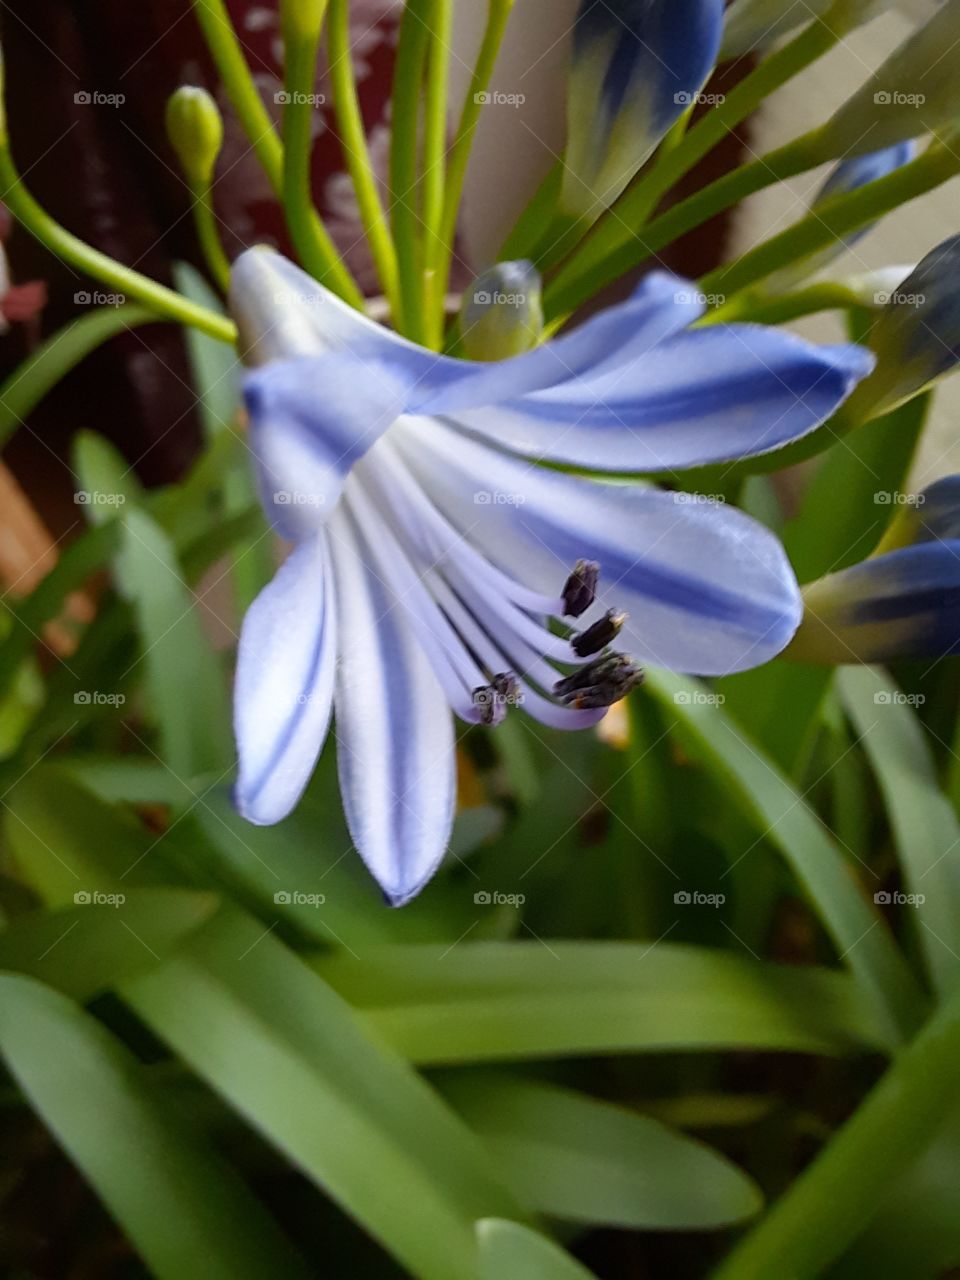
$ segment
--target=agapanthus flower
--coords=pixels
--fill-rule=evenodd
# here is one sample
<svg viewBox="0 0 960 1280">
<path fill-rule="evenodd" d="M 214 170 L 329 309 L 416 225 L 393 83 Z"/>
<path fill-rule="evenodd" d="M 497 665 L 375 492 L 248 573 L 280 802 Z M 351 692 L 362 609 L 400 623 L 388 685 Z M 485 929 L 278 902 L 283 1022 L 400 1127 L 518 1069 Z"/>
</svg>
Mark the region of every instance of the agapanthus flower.
<svg viewBox="0 0 960 1280">
<path fill-rule="evenodd" d="M 817 427 L 871 368 L 872 357 L 857 346 L 816 347 L 779 330 L 745 325 L 688 329 L 703 308 L 693 285 L 661 272 L 647 277 L 633 297 L 548 344 L 506 361 L 475 363 L 438 356 L 370 322 L 276 253 L 252 249 L 234 264 L 231 301 L 248 365 L 244 390 L 263 503 L 271 521 L 295 547 L 244 620 L 236 673 L 235 722 L 240 760 L 235 802 L 250 822 L 274 824 L 292 810 L 308 781 L 335 715 L 340 788 L 352 840 L 392 904 L 404 903 L 427 882 L 446 850 L 455 804 L 455 723 L 496 725 L 515 704 L 536 721 L 559 730 L 590 727 L 639 680 L 643 663 L 708 676 L 762 664 L 786 646 L 801 619 L 800 593 L 783 549 L 770 532 L 733 507 L 641 484 L 592 480 L 539 462 L 606 472 L 658 473 L 772 450 Z"/>
<path fill-rule="evenodd" d="M 879 493 L 876 500 L 896 504 L 897 515 L 875 554 L 858 564 L 822 578 L 804 588 L 806 611 L 803 624 L 790 650 L 800 660 L 830 664 L 879 662 L 908 657 L 940 657 L 960 652 L 960 475 L 941 479 L 917 494 Z"/>
</svg>

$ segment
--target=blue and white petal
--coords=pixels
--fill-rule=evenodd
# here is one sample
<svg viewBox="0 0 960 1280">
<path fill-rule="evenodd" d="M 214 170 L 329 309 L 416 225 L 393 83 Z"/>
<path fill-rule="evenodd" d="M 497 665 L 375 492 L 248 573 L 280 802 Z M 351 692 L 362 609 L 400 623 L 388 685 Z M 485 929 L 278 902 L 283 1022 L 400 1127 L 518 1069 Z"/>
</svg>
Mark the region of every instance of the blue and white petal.
<svg viewBox="0 0 960 1280">
<path fill-rule="evenodd" d="M 337 638 L 336 610 L 331 586 L 329 560 L 324 534 L 316 534 L 296 548 L 250 607 L 244 619 L 239 647 L 234 696 L 234 724 L 240 762 L 234 800 L 240 813 L 253 824 L 266 825 L 281 821 L 296 805 L 315 766 L 327 734 L 331 717 Z"/>
<path fill-rule="evenodd" d="M 402 421 L 391 438 L 434 503 L 491 562 L 537 592 L 554 593 L 572 564 L 585 557 L 601 564 L 601 588 L 596 609 L 622 609 L 629 615 L 619 644 L 639 661 L 693 674 L 721 675 L 761 664 L 779 652 L 794 634 L 802 613 L 799 589 L 782 547 L 771 533 L 737 510 L 687 494 L 673 494 L 635 485 L 604 484 L 537 467 L 491 448 L 442 423 L 424 418 Z"/>
<path fill-rule="evenodd" d="M 452 714 L 427 656 L 414 634 L 395 592 L 371 568 L 371 552 L 351 517 L 341 508 L 331 518 L 329 530 L 337 587 L 341 649 L 335 692 L 338 770 L 346 820 L 359 853 L 391 903 L 398 906 L 412 898 L 433 874 L 446 851 L 453 820 L 455 797 L 455 748 Z"/>
<path fill-rule="evenodd" d="M 769 452 L 805 435 L 827 419 L 874 366 L 873 356 L 857 346 L 816 346 L 779 329 L 735 324 L 692 330 L 646 347 L 633 343 L 588 373 L 557 386 L 493 408 L 458 413 L 457 422 L 478 436 L 524 456 L 611 472 L 651 472 L 682 469 Z"/>
<path fill-rule="evenodd" d="M 573 58 L 568 90 L 568 136 L 562 196 L 563 209 L 571 215 L 594 217 L 617 198 L 673 123 L 692 105 L 716 62 L 723 22 L 723 0 L 582 0 L 574 30 Z"/>
</svg>

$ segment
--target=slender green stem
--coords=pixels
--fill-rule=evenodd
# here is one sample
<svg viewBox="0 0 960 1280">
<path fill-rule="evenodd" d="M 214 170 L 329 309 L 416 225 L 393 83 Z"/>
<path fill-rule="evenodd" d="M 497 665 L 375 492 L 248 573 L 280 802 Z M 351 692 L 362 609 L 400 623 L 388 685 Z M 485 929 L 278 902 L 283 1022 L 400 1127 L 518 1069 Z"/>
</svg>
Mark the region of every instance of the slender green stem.
<svg viewBox="0 0 960 1280">
<path fill-rule="evenodd" d="M 768 275 L 827 246 L 947 181 L 960 171 L 960 158 L 956 153 L 956 140 L 952 138 L 948 142 L 935 142 L 919 157 L 890 174 L 852 192 L 837 195 L 819 204 L 817 209 L 783 232 L 764 242 L 735 261 L 712 272 L 700 282 L 704 292 L 729 296 L 754 284 Z"/>
<path fill-rule="evenodd" d="M 857 1111 L 752 1232 L 734 1249 L 714 1274 L 714 1280 L 777 1280 L 788 1273 L 792 1280 L 804 1280 L 825 1274 L 829 1267 L 857 1237 L 883 1203 L 885 1193 L 900 1172 L 922 1154 L 960 1098 L 960 1075 L 955 1068 L 960 1055 L 960 995 L 954 995 L 901 1053 Z"/>
<path fill-rule="evenodd" d="M 32 410 L 59 381 L 94 350 L 115 335 L 136 326 L 157 321 L 156 313 L 143 307 L 123 306 L 115 308 L 97 307 L 82 317 L 73 320 L 47 338 L 9 374 L 0 386 L 0 448 Z"/>
<path fill-rule="evenodd" d="M 637 263 L 628 261 L 632 250 L 641 262 L 645 256 L 643 244 L 634 237 L 666 193 L 765 100 L 768 96 L 830 50 L 847 30 L 836 17 L 828 13 L 760 64 L 725 96 L 725 100 L 698 120 L 675 146 L 662 147 L 653 163 L 600 220 L 557 275 L 555 287 L 570 288 L 570 309 L 586 299 L 595 289 L 609 282 Z"/>
<path fill-rule="evenodd" d="M 515 0 L 488 0 L 488 15 L 484 36 L 461 114 L 456 135 L 449 159 L 437 259 L 434 265 L 436 270 L 435 298 L 442 311 L 449 282 L 454 249 L 458 216 L 468 164 L 483 105 L 483 98 L 489 84 Z"/>
<path fill-rule="evenodd" d="M 353 68 L 349 38 L 349 15 L 348 0 L 330 0 L 328 31 L 331 79 L 334 97 L 334 104 L 347 166 L 354 184 L 359 210 L 383 291 L 388 300 L 394 317 L 400 312 L 397 257 L 374 174 L 360 108 Z"/>
<path fill-rule="evenodd" d="M 561 192 L 563 177 L 563 163 L 558 160 L 545 176 L 503 244 L 498 256 L 501 261 L 532 257 L 543 233 L 543 227 L 551 225 Z"/>
<path fill-rule="evenodd" d="M 202 252 L 211 274 L 221 292 L 226 294 L 229 287 L 230 263 L 224 251 L 220 237 L 212 201 L 211 185 L 207 184 L 202 187 L 196 187 L 192 189 L 194 223 Z"/>
<path fill-rule="evenodd" d="M 393 124 L 390 159 L 390 182 L 392 197 L 391 219 L 398 260 L 400 291 L 400 313 L 394 318 L 399 331 L 419 342 L 424 338 L 420 283 L 422 266 L 419 235 L 418 149 L 419 143 L 420 94 L 429 40 L 429 28 L 426 20 L 432 0 L 408 0 L 401 21 L 393 84 L 392 111 Z"/>
<path fill-rule="evenodd" d="M 794 319 L 828 310 L 849 309 L 864 304 L 845 284 L 824 280 L 778 296 L 748 291 L 739 294 L 707 313 L 698 323 L 698 327 L 735 321 L 779 325 Z"/>
<path fill-rule="evenodd" d="M 604 284 L 611 282 L 646 260 L 670 243 L 748 196 L 822 163 L 825 158 L 818 131 L 814 131 L 728 174 L 679 203 L 652 221 L 628 243 L 612 253 L 586 277 L 571 278 L 565 267 L 548 286 L 544 296 L 549 317 L 571 312 Z"/>
<path fill-rule="evenodd" d="M 276 194 L 282 195 L 282 146 L 256 87 L 223 0 L 194 0 L 194 12 L 218 71 L 220 78 L 243 128 Z"/>
<path fill-rule="evenodd" d="M 317 56 L 326 3 L 315 4 L 313 13 L 305 13 L 301 5 L 288 2 L 283 11 L 285 89 L 283 123 L 283 205 L 289 232 L 303 266 L 320 281 L 358 309 L 364 309 L 363 296 L 340 259 L 336 248 L 314 207 L 311 182 L 311 165 Z"/>
<path fill-rule="evenodd" d="M 196 327 L 221 341 L 232 343 L 236 341 L 236 328 L 230 320 L 194 303 L 175 291 L 117 262 L 70 233 L 45 212 L 25 188 L 16 169 L 5 138 L 0 143 L 0 198 L 20 224 L 55 255 L 71 266 L 102 282 L 125 297 L 138 300 L 158 316 Z"/>
<path fill-rule="evenodd" d="M 439 349 L 442 339 L 442 296 L 437 298 L 439 265 L 446 247 L 442 238 L 446 173 L 448 99 L 449 95 L 449 60 L 452 32 L 453 0 L 432 0 L 429 19 L 430 40 L 427 64 L 422 182 L 424 237 L 424 268 L 422 282 L 422 304 L 425 317 L 425 338 L 429 346 Z"/>
</svg>

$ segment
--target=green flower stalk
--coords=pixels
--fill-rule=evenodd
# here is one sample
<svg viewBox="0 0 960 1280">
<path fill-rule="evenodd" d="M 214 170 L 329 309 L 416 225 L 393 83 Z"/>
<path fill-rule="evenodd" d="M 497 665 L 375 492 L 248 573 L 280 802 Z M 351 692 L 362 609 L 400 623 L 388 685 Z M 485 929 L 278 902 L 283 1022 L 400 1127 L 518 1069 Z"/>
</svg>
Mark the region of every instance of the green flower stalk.
<svg viewBox="0 0 960 1280">
<path fill-rule="evenodd" d="M 101 281 L 124 297 L 141 302 L 158 317 L 197 327 L 218 340 L 233 343 L 236 339 L 236 328 L 230 320 L 189 300 L 180 294 L 119 263 L 68 232 L 41 207 L 25 187 L 11 155 L 4 100 L 5 83 L 2 56 L 0 51 L 0 192 L 3 202 L 21 225 L 51 252 L 75 269 Z"/>
<path fill-rule="evenodd" d="M 311 182 L 312 125 L 315 101 L 316 65 L 327 0 L 283 0 L 281 7 L 281 25 L 284 39 L 283 148 L 283 206 L 291 238 L 303 263 L 314 276 L 358 309 L 364 307 L 363 297 L 340 258 L 336 248 L 313 204 Z"/>
<path fill-rule="evenodd" d="M 223 144 L 223 122 L 215 102 L 207 91 L 199 87 L 183 86 L 168 99 L 166 114 L 167 135 L 176 153 L 193 199 L 193 212 L 198 237 L 210 270 L 222 291 L 228 288 L 230 265 L 222 246 L 217 229 L 212 197 L 212 188 L 215 165 Z"/>
</svg>

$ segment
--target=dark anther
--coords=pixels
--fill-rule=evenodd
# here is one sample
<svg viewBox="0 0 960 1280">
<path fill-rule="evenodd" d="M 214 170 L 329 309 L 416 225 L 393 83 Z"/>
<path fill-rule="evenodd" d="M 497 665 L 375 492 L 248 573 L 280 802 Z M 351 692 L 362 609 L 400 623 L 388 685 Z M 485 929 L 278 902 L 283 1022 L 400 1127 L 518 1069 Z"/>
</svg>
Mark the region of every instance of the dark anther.
<svg viewBox="0 0 960 1280">
<path fill-rule="evenodd" d="M 600 708 L 610 706 L 619 701 L 644 680 L 643 669 L 625 654 L 613 653 L 602 657 L 595 662 L 560 681 L 554 687 L 554 691 L 564 704 L 580 709 Z"/>
<path fill-rule="evenodd" d="M 563 589 L 564 614 L 573 617 L 580 617 L 595 601 L 600 568 L 595 561 L 578 560 Z"/>
<path fill-rule="evenodd" d="M 493 676 L 491 683 L 474 689 L 472 696 L 474 705 L 480 713 L 481 724 L 491 726 L 499 725 L 505 718 L 508 706 L 519 701 L 519 685 L 512 673 L 500 673 Z"/>
<path fill-rule="evenodd" d="M 611 644 L 619 634 L 627 618 L 626 614 L 609 609 L 604 616 L 585 630 L 575 635 L 571 641 L 571 646 L 575 654 L 580 657 L 586 657 L 600 652 Z"/>
<path fill-rule="evenodd" d="M 510 671 L 494 675 L 491 682 L 493 688 L 499 697 L 509 704 L 519 702 L 520 688 L 517 678 Z"/>
</svg>

